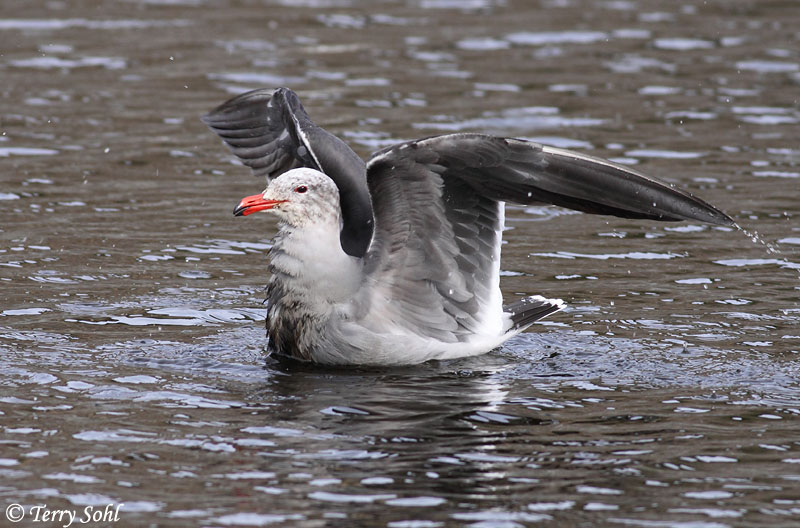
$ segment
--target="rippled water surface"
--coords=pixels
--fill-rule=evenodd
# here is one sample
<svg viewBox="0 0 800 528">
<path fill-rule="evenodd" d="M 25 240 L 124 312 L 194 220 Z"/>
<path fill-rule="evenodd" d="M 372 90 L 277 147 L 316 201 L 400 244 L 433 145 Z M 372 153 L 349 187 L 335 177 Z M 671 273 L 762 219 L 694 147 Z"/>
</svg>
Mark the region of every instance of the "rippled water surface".
<svg viewBox="0 0 800 528">
<path fill-rule="evenodd" d="M 393 528 L 547 526 L 739 527 L 800 524 L 800 227 L 797 222 L 800 178 L 800 5 L 787 1 L 391 0 L 89 0 L 36 2 L 9 0 L 0 16 L 0 506 L 21 504 L 32 526 L 37 505 L 54 511 L 119 506 L 119 526 L 387 526 Z M 199 121 L 200 115 L 241 90 L 281 85 L 297 90 L 313 118 L 363 154 L 400 140 L 455 131 L 481 131 L 536 140 L 617 160 L 690 190 L 725 210 L 750 233 L 690 223 L 662 224 L 583 215 L 553 208 L 509 206 L 502 283 L 506 300 L 537 293 L 564 298 L 570 306 L 486 357 L 393 370 L 313 370 L 265 359 L 263 287 L 273 219 L 231 217 L 237 200 L 262 189 Z"/>
</svg>

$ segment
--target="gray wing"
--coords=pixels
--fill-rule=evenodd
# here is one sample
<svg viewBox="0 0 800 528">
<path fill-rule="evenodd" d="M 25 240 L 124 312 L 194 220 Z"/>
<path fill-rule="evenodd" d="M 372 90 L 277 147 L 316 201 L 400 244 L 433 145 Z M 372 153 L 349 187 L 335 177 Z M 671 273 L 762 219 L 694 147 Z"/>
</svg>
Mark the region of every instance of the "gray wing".
<svg viewBox="0 0 800 528">
<path fill-rule="evenodd" d="M 733 222 L 727 215 L 688 193 L 611 162 L 530 142 L 472 134 L 453 134 L 404 143 L 376 153 L 367 165 L 367 179 L 375 213 L 375 236 L 366 257 L 365 273 L 373 285 L 372 302 L 382 303 L 383 317 L 444 341 L 462 341 L 477 329 L 496 328 L 500 323 L 499 259 L 505 200 L 518 203 L 550 203 L 592 213 L 660 220 L 694 220 L 730 226 Z"/>
<path fill-rule="evenodd" d="M 375 236 L 365 259 L 365 274 L 372 285 L 368 307 L 372 318 L 385 318 L 380 322 L 391 330 L 392 326 L 411 329 L 416 333 L 445 342 L 457 342 L 468 339 L 476 334 L 501 335 L 503 330 L 501 321 L 502 299 L 499 288 L 499 259 L 504 210 L 503 204 L 473 191 L 465 181 L 449 174 L 445 167 L 438 165 L 435 151 L 417 148 L 412 151 L 395 150 L 388 156 L 373 159 L 368 166 L 368 181 L 376 218 Z"/>
<path fill-rule="evenodd" d="M 372 209 L 365 179 L 366 170 L 363 160 L 343 141 L 313 123 L 293 91 L 285 87 L 274 90 L 259 89 L 236 96 L 201 118 L 211 129 L 222 138 L 235 155 L 257 175 L 266 177 L 268 181 L 293 168 L 308 167 L 321 171 L 330 177 L 339 188 L 343 220 L 341 239 L 342 247 L 348 254 L 359 257 L 363 256 L 372 237 Z"/>
</svg>

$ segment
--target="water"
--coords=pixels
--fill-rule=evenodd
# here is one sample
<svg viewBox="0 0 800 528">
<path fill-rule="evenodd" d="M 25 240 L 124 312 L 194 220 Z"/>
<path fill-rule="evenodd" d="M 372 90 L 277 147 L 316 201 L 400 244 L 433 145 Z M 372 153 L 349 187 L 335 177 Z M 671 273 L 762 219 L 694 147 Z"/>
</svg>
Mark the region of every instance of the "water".
<svg viewBox="0 0 800 528">
<path fill-rule="evenodd" d="M 0 507 L 21 503 L 32 526 L 36 508 L 98 513 L 119 505 L 120 526 L 607 526 L 795 526 L 800 520 L 800 278 L 800 228 L 797 223 L 798 8 L 790 3 L 610 1 L 387 1 L 376 4 L 352 0 L 271 1 L 177 0 L 56 2 L 10 2 L 0 18 L 1 99 L 0 135 Z M 596 217 L 543 207 L 508 207 L 501 282 L 506 300 L 537 293 L 566 299 L 570 306 L 496 352 L 479 358 L 390 370 L 317 370 L 265 360 L 263 288 L 273 219 L 231 217 L 236 202 L 262 189 L 199 122 L 199 116 L 229 96 L 251 88 L 284 84 L 296 89 L 315 121 L 348 140 L 362 156 L 391 143 L 424 135 L 471 130 L 528 138 L 617 160 L 693 191 L 732 215 L 746 232 L 697 224 L 662 224 Z"/>
</svg>

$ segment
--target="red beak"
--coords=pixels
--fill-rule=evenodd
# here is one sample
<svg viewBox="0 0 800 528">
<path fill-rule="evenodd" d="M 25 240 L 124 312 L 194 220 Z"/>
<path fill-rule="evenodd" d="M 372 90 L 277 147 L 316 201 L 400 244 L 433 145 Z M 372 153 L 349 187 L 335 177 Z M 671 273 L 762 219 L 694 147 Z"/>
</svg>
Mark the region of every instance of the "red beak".
<svg viewBox="0 0 800 528">
<path fill-rule="evenodd" d="M 266 200 L 261 193 L 243 198 L 233 212 L 234 216 L 245 216 L 263 210 L 271 209 L 277 205 L 286 202 L 286 200 Z"/>
</svg>

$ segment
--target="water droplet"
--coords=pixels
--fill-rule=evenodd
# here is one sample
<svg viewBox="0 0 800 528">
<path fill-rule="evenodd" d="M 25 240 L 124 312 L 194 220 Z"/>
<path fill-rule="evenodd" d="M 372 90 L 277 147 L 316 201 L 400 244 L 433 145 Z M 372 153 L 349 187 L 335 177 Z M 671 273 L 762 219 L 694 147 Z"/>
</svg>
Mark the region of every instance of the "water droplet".
<svg viewBox="0 0 800 528">
<path fill-rule="evenodd" d="M 756 231 L 749 231 L 740 226 L 741 225 L 736 224 L 735 226 L 738 230 L 744 234 L 755 244 L 759 244 L 765 247 L 768 254 L 777 254 L 781 253 L 781 252 L 777 243 L 770 242 L 766 240 Z"/>
</svg>

